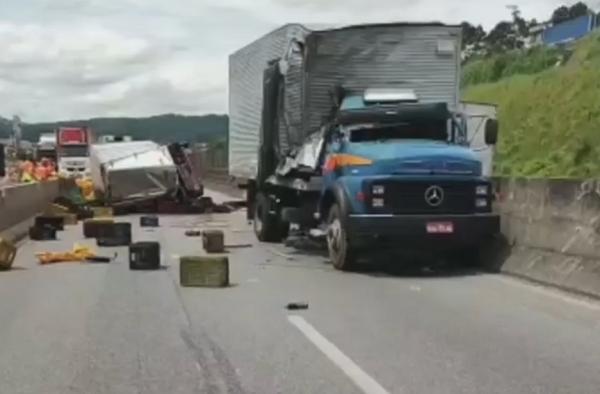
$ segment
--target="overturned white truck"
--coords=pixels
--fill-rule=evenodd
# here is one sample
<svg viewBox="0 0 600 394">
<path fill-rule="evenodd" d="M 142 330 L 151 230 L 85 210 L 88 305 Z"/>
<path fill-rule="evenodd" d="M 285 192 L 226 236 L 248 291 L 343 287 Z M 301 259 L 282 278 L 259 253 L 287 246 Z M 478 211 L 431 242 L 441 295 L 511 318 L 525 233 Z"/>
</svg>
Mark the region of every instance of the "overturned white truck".
<svg viewBox="0 0 600 394">
<path fill-rule="evenodd" d="M 152 141 L 134 141 L 127 142 L 92 145 L 90 153 L 91 177 L 97 191 L 108 202 L 138 199 L 164 195 L 176 189 L 178 185 L 178 177 L 177 168 L 166 146 L 162 146 Z"/>
</svg>

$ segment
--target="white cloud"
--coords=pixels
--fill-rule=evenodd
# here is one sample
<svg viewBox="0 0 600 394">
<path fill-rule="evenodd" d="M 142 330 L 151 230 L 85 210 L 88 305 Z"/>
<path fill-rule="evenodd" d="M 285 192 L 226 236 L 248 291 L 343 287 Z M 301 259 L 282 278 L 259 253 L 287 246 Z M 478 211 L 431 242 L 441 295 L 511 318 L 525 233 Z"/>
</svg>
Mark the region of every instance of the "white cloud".
<svg viewBox="0 0 600 394">
<path fill-rule="evenodd" d="M 223 0 L 217 1 L 174 0 L 1 0 L 0 5 L 0 108 L 0 115 L 18 114 L 27 121 L 49 120 L 114 115 L 139 116 L 170 112 L 190 113 L 225 112 L 227 105 L 227 55 L 279 25 L 290 22 L 311 23 L 352 23 L 398 21 L 439 21 L 454 23 L 466 20 L 491 28 L 497 21 L 510 17 L 505 1 L 389 0 L 380 0 L 376 3 L 360 0 Z M 549 0 L 523 0 L 518 3 L 525 17 L 545 19 L 561 1 Z"/>
</svg>

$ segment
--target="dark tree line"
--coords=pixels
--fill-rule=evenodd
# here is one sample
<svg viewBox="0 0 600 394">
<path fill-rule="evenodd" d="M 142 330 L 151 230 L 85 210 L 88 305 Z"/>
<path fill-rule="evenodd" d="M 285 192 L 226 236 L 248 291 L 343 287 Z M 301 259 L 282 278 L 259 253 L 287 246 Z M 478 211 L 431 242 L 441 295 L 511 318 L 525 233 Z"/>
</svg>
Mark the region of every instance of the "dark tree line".
<svg viewBox="0 0 600 394">
<path fill-rule="evenodd" d="M 216 142 L 227 138 L 228 122 L 228 116 L 222 115 L 186 116 L 182 115 L 162 115 L 146 118 L 98 118 L 86 120 L 76 120 L 51 123 L 23 124 L 23 138 L 30 141 L 37 141 L 41 133 L 51 131 L 60 126 L 90 126 L 98 135 L 107 134 L 129 134 L 135 139 L 149 139 L 161 142 L 187 141 L 192 142 Z M 11 134 L 10 123 L 4 125 L 0 122 L 0 138 L 7 138 Z"/>
<path fill-rule="evenodd" d="M 551 19 L 552 23 L 559 23 L 585 15 L 590 12 L 590 8 L 584 2 L 578 2 L 573 5 L 569 7 L 567 6 L 562 6 L 556 9 L 553 13 Z"/>
<path fill-rule="evenodd" d="M 488 32 L 480 25 L 475 26 L 468 22 L 461 23 L 463 35 L 463 47 L 475 52 L 485 51 L 490 52 L 495 52 L 521 48 L 529 35 L 530 28 L 537 25 L 538 21 L 534 19 L 528 20 L 523 18 L 519 9 L 517 6 L 510 6 L 512 20 L 501 21 L 492 29 Z M 554 10 L 548 21 L 556 24 L 585 15 L 592 11 L 586 3 L 582 2 L 578 2 L 570 6 L 561 6 Z"/>
</svg>

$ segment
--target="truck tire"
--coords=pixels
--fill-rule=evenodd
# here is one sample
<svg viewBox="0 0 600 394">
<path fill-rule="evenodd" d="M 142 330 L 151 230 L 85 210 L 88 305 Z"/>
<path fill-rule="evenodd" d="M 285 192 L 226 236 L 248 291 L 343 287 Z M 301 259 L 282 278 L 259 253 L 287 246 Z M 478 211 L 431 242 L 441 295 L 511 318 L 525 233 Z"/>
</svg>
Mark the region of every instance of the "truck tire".
<svg viewBox="0 0 600 394">
<path fill-rule="evenodd" d="M 256 194 L 254 218 L 253 225 L 254 231 L 258 239 L 262 242 L 270 242 L 275 243 L 280 242 L 287 237 L 289 230 L 289 223 L 283 222 L 279 211 L 277 214 L 271 214 L 271 205 L 268 197 L 263 193 Z"/>
<path fill-rule="evenodd" d="M 335 268 L 342 271 L 347 271 L 352 269 L 355 263 L 356 257 L 356 252 L 349 243 L 347 235 L 347 231 L 344 225 L 341 211 L 338 205 L 334 204 L 330 209 L 327 224 L 327 244 L 330 258 L 334 267 Z"/>
</svg>

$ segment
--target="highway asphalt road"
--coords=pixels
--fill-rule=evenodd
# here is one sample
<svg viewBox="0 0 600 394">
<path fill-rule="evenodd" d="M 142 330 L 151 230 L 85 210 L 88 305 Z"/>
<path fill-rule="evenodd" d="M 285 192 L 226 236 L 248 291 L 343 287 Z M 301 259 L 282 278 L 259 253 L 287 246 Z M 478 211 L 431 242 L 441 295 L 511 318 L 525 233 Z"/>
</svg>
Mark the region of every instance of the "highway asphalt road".
<svg viewBox="0 0 600 394">
<path fill-rule="evenodd" d="M 281 245 L 257 244 L 241 212 L 227 215 L 185 216 L 163 216 L 158 230 L 134 228 L 134 240 L 161 240 L 164 269 L 153 272 L 129 272 L 126 248 L 116 248 L 118 259 L 109 265 L 65 264 L 38 266 L 34 258 L 35 251 L 68 249 L 81 238 L 81 226 L 68 227 L 57 242 L 25 242 L 20 249 L 13 271 L 0 273 L 0 393 L 81 394 L 249 393 L 600 393 L 600 304 L 500 276 L 448 270 L 405 271 L 378 267 L 351 274 L 334 271 L 320 252 L 299 252 Z M 224 229 L 228 244 L 252 243 L 252 248 L 230 248 L 231 287 L 223 289 L 183 289 L 178 284 L 178 256 L 201 253 L 200 240 L 183 236 L 186 229 L 191 227 Z M 308 310 L 289 311 L 284 307 L 291 301 L 309 302 Z M 102 253 L 113 253 L 113 249 L 101 249 Z M 390 260 L 392 266 L 404 263 Z M 137 224 L 137 217 L 126 218 Z"/>
</svg>

